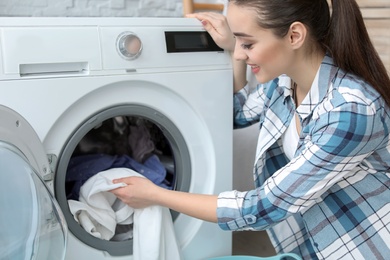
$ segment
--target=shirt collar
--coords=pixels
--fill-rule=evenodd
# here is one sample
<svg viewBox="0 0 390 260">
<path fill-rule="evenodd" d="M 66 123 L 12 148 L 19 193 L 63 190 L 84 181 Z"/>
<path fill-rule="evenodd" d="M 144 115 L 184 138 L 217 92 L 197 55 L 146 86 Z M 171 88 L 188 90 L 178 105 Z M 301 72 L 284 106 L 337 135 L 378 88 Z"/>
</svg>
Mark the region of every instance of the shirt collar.
<svg viewBox="0 0 390 260">
<path fill-rule="evenodd" d="M 291 78 L 286 75 L 282 75 L 278 77 L 278 85 L 283 88 L 283 92 L 284 100 L 292 95 L 292 91 Z"/>
<path fill-rule="evenodd" d="M 334 64 L 332 58 L 327 54 L 324 58 L 318 70 L 311 86 L 310 90 L 304 99 L 301 104 L 297 109 L 298 113 L 301 117 L 303 119 L 310 115 L 313 110 L 324 98 L 333 84 L 334 79 L 337 72 L 337 68 Z"/>
<path fill-rule="evenodd" d="M 319 69 L 316 74 L 311 87 L 309 91 L 296 111 L 300 115 L 302 119 L 306 118 L 311 112 L 315 106 L 319 103 L 320 98 L 319 97 L 319 73 L 320 69 Z"/>
</svg>

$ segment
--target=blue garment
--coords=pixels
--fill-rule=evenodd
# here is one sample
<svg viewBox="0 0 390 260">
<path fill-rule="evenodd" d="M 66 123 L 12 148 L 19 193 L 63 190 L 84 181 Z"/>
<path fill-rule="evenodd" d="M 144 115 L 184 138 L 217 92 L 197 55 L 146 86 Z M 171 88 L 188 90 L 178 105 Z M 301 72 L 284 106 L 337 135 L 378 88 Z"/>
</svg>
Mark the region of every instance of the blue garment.
<svg viewBox="0 0 390 260">
<path fill-rule="evenodd" d="M 102 171 L 113 168 L 129 168 L 139 173 L 149 179 L 155 184 L 165 188 L 170 188 L 165 180 L 166 176 L 166 170 L 156 155 L 151 156 L 142 164 L 133 159 L 127 155 L 115 156 L 104 154 L 90 154 L 88 155 L 84 155 L 71 158 L 67 169 L 66 182 L 68 186 L 71 186 L 70 191 L 67 191 L 67 198 L 70 199 L 78 200 L 80 188 L 89 178 Z"/>
<path fill-rule="evenodd" d="M 390 255 L 390 188 L 390 142 L 389 138 L 390 120 L 390 110 L 380 95 L 369 85 L 358 77 L 344 72 L 334 65 L 332 58 L 325 56 L 311 88 L 301 105 L 297 109 L 291 96 L 291 79 L 286 76 L 282 76 L 268 83 L 260 85 L 250 94 L 246 88 L 235 95 L 235 105 L 236 125 L 244 126 L 259 122 L 260 131 L 254 169 L 254 178 L 256 189 L 246 192 L 230 191 L 219 194 L 217 211 L 220 228 L 227 230 L 240 230 L 244 229 L 267 230 L 277 252 L 294 252 L 306 259 L 387 259 Z M 296 113 L 300 117 L 301 125 L 300 140 L 294 157 L 290 162 L 284 153 L 281 138 Z"/>
</svg>

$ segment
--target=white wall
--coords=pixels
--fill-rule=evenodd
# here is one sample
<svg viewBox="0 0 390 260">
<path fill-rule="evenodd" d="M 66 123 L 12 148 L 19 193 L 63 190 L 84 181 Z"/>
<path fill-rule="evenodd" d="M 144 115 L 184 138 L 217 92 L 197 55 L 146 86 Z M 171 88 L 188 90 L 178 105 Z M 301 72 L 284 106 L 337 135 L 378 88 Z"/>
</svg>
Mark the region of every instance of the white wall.
<svg viewBox="0 0 390 260">
<path fill-rule="evenodd" d="M 77 16 L 75 17 L 84 16 L 156 16 L 182 16 L 182 5 L 181 0 L 1 0 L 0 5 L 0 16 Z"/>
<path fill-rule="evenodd" d="M 169 16 L 178 17 L 182 16 L 182 0 L 0 0 L 0 16 L 40 16 L 49 17 L 53 16 L 70 17 L 90 16 L 95 17 L 120 16 L 169 17 Z M 196 2 L 220 2 L 224 3 L 225 0 L 196 0 Z"/>
</svg>

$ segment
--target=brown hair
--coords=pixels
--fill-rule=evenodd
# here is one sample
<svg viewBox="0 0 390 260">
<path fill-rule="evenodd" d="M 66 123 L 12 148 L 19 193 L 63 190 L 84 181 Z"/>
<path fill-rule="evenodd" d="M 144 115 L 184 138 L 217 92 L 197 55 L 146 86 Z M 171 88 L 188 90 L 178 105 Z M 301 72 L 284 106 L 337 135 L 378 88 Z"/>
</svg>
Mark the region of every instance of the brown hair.
<svg viewBox="0 0 390 260">
<path fill-rule="evenodd" d="M 297 21 L 302 22 L 308 29 L 312 37 L 320 47 L 329 52 L 333 58 L 335 64 L 346 72 L 352 73 L 362 78 L 381 94 L 387 104 L 390 105 L 390 79 L 385 67 L 373 45 L 368 34 L 360 9 L 355 0 L 332 0 L 332 16 L 330 13 L 329 6 L 326 0 L 228 0 L 233 4 L 255 10 L 258 15 L 257 20 L 258 25 L 263 28 L 272 30 L 277 37 L 284 37 L 287 33 L 291 24 Z"/>
</svg>

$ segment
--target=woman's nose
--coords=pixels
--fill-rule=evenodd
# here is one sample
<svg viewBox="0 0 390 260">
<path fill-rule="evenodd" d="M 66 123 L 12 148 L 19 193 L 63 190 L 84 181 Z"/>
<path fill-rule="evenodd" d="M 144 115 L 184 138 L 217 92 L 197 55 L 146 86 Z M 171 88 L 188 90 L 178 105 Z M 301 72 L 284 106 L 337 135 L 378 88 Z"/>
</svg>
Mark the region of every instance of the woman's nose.
<svg viewBox="0 0 390 260">
<path fill-rule="evenodd" d="M 234 59 L 239 60 L 246 60 L 247 58 L 247 56 L 243 49 L 241 48 L 240 44 L 238 44 L 236 43 L 234 50 L 234 51 L 233 55 Z"/>
</svg>

